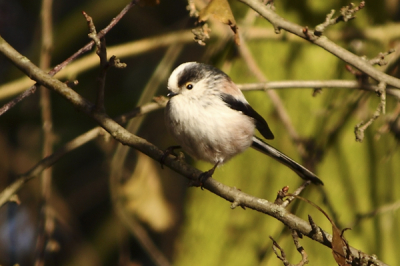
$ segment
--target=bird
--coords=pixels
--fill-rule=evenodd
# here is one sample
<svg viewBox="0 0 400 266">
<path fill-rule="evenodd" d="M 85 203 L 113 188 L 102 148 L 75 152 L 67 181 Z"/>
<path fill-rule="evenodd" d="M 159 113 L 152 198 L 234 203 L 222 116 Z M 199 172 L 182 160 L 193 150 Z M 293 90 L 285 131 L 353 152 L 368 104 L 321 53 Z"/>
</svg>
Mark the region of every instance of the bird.
<svg viewBox="0 0 400 266">
<path fill-rule="evenodd" d="M 165 109 L 164 116 L 166 127 L 169 132 L 175 139 L 186 153 L 196 159 L 202 160 L 213 164 L 214 166 L 200 177 L 202 182 L 212 176 L 217 166 L 224 164 L 233 157 L 243 152 L 248 148 L 251 147 L 271 157 L 291 169 L 304 180 L 310 180 L 313 184 L 323 185 L 322 181 L 315 174 L 272 146 L 268 144 L 260 138 L 255 136 L 256 128 L 264 138 L 268 140 L 275 139 L 273 134 L 264 118 L 252 108 L 241 91 L 227 74 L 211 65 L 195 62 L 187 62 L 180 65 L 173 70 L 169 78 L 167 87 L 170 92 L 166 95 L 169 99 Z"/>
</svg>

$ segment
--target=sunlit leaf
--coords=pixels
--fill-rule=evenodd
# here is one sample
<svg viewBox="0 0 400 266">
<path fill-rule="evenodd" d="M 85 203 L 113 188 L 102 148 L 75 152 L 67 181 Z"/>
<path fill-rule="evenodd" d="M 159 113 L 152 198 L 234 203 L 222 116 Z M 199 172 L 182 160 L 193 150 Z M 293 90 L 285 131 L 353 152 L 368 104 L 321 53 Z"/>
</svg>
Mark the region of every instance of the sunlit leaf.
<svg viewBox="0 0 400 266">
<path fill-rule="evenodd" d="M 209 4 L 202 10 L 201 11 L 199 17 L 199 21 L 203 22 L 208 20 L 212 14 L 213 18 L 214 17 L 218 20 L 227 25 L 231 28 L 235 35 L 235 41 L 238 45 L 239 43 L 239 39 L 238 28 L 234 17 L 229 4 L 227 0 L 211 0 Z"/>
</svg>

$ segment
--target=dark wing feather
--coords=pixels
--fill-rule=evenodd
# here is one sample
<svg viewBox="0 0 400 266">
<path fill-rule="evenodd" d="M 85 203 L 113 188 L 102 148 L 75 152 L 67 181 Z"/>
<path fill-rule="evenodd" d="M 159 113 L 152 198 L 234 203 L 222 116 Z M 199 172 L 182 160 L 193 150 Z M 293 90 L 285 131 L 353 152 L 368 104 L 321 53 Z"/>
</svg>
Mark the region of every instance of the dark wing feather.
<svg viewBox="0 0 400 266">
<path fill-rule="evenodd" d="M 253 118 L 255 120 L 256 126 L 256 127 L 263 137 L 267 139 L 274 139 L 274 136 L 269 127 L 267 123 L 262 116 L 257 113 L 248 103 L 243 102 L 228 94 L 222 93 L 221 95 L 221 99 L 231 108 L 235 110 L 239 111 L 248 116 Z"/>
</svg>

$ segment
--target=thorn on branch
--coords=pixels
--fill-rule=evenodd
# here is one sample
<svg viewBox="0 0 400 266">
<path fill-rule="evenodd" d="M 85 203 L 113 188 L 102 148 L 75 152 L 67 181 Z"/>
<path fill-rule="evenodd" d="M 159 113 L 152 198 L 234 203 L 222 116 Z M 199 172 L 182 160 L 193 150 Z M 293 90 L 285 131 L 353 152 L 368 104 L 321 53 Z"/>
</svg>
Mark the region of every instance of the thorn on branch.
<svg viewBox="0 0 400 266">
<path fill-rule="evenodd" d="M 311 233 L 312 235 L 316 235 L 320 233 L 321 231 L 320 229 L 315 223 L 310 215 L 308 215 L 308 219 L 311 227 L 312 229 Z"/>
<path fill-rule="evenodd" d="M 331 10 L 329 14 L 328 13 L 324 22 L 316 26 L 314 31 L 314 35 L 319 36 L 317 37 L 321 36 L 328 26 L 337 24 L 338 23 L 342 21 L 344 22 L 348 22 L 350 20 L 355 18 L 355 14 L 360 10 L 365 7 L 365 1 L 363 1 L 357 6 L 356 6 L 352 3 L 349 5 L 341 8 L 340 13 L 340 15 L 334 18 L 333 17 L 335 10 Z"/>
</svg>

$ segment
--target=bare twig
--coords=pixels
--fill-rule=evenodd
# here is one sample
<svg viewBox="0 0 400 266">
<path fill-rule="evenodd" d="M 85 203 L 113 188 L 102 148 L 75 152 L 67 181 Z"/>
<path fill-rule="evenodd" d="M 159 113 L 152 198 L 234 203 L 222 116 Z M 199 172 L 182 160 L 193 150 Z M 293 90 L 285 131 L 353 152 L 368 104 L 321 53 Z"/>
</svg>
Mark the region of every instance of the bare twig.
<svg viewBox="0 0 400 266">
<path fill-rule="evenodd" d="M 331 11 L 326 17 L 326 18 L 325 22 L 320 24 L 315 27 L 314 34 L 317 36 L 321 36 L 322 34 L 328 26 L 336 24 L 342 21 L 346 22 L 350 20 L 355 18 L 355 14 L 365 6 L 365 2 L 363 1 L 357 6 L 355 6 L 352 2 L 350 5 L 343 7 L 340 11 L 340 15 L 334 18 L 332 18 L 335 12 L 335 10 L 331 10 Z"/>
<path fill-rule="evenodd" d="M 361 122 L 355 126 L 355 131 L 354 129 L 356 140 L 356 141 L 361 142 L 363 141 L 364 137 L 364 132 L 375 120 L 379 118 L 381 114 L 385 114 L 386 104 L 386 84 L 382 82 L 378 85 L 379 90 L 378 88 L 377 94 L 378 93 L 380 97 L 380 102 L 373 115 L 367 122 Z"/>
<path fill-rule="evenodd" d="M 54 153 L 46 157 L 40 161 L 33 167 L 25 173 L 18 176 L 16 181 L 15 181 L 0 193 L 0 207 L 4 206 L 4 204 L 11 200 L 13 196 L 21 189 L 24 184 L 36 176 L 59 160 L 71 151 L 72 151 L 78 148 L 99 136 L 104 134 L 104 130 L 100 127 L 95 127 L 65 144 Z M 120 123 L 126 123 L 128 119 L 135 117 L 163 108 L 166 104 L 167 100 L 164 98 L 159 98 L 156 103 L 149 103 L 142 106 L 136 108 L 132 111 L 128 113 L 122 115 L 116 118 L 115 120 Z"/>
<path fill-rule="evenodd" d="M 303 266 L 309 262 L 308 259 L 307 253 L 305 252 L 304 248 L 300 245 L 299 240 L 299 236 L 297 231 L 296 230 L 292 230 L 292 237 L 297 250 L 301 255 L 302 257 L 301 261 L 296 265 L 299 266 Z"/>
<path fill-rule="evenodd" d="M 350 227 L 353 227 L 361 222 L 362 220 L 374 217 L 380 214 L 381 214 L 398 210 L 399 208 L 400 210 L 400 200 L 398 201 L 381 206 L 369 212 L 364 213 L 360 213 L 356 214 L 355 220 L 352 223 Z"/>
<path fill-rule="evenodd" d="M 70 63 L 78 57 L 87 52 L 91 50 L 94 44 L 94 41 L 91 41 L 63 62 L 52 69 L 48 74 L 51 76 L 53 76 L 60 71 Z M 139 1 L 137 0 L 133 0 L 114 18 L 113 18 L 109 25 L 98 33 L 96 37 L 101 38 L 105 36 L 122 18 L 129 10 L 131 8 Z M 35 84 L 28 89 L 16 98 L 11 101 L 0 108 L 0 116 L 9 110 L 22 100 L 31 95 L 36 91 L 36 87 L 39 84 Z"/>
<path fill-rule="evenodd" d="M 45 265 L 45 257 L 46 251 L 52 252 L 56 250 L 47 248 L 52 240 L 52 237 L 55 226 L 54 216 L 50 206 L 52 190 L 52 168 L 48 168 L 43 171 L 41 176 L 42 200 L 41 210 L 39 215 L 40 219 L 36 247 L 36 255 L 35 266 L 41 266 Z M 52 22 L 52 0 L 43 0 L 42 3 L 41 16 L 42 46 L 40 58 L 40 69 L 47 69 L 50 67 L 52 46 L 53 46 Z M 41 86 L 40 92 L 41 115 L 42 119 L 43 141 L 42 156 L 46 157 L 53 153 L 53 149 L 54 136 L 53 129 L 52 114 L 50 94 L 51 91 Z"/>
<path fill-rule="evenodd" d="M 389 51 L 382 53 L 382 52 L 378 54 L 379 55 L 374 58 L 370 59 L 369 62 L 372 65 L 377 65 L 382 66 L 387 65 L 387 62 L 385 61 L 385 57 L 395 52 L 395 49 L 390 49 Z"/>
<path fill-rule="evenodd" d="M 271 239 L 273 243 L 272 248 L 277 257 L 277 258 L 281 260 L 285 266 L 290 266 L 291 264 L 287 261 L 285 252 L 284 251 L 274 239 L 270 236 L 270 240 Z M 278 248 L 281 254 L 279 256 L 278 250 L 277 250 Z"/>
<path fill-rule="evenodd" d="M 105 94 L 105 82 L 107 70 L 110 65 L 107 58 L 107 51 L 105 37 L 98 38 L 96 28 L 94 24 L 93 20 L 86 12 L 82 12 L 87 22 L 89 30 L 88 36 L 93 40 L 96 45 L 96 53 L 100 60 L 100 71 L 98 79 L 97 97 L 96 102 L 95 109 L 99 111 L 105 112 L 104 100 Z"/>
<path fill-rule="evenodd" d="M 307 186 L 311 184 L 311 181 L 305 181 L 302 185 L 295 190 L 292 194 L 296 196 L 300 195 L 300 194 Z M 287 207 L 294 199 L 295 197 L 293 196 L 291 196 L 287 198 L 282 204 L 283 207 Z"/>
<path fill-rule="evenodd" d="M 359 82 L 355 80 L 354 81 L 348 80 L 327 80 L 323 81 L 315 80 L 288 80 L 286 81 L 270 81 L 259 83 L 237 84 L 238 88 L 243 91 L 260 90 L 276 90 L 292 88 L 317 88 L 330 89 L 334 88 L 343 89 L 354 89 L 375 92 L 380 89 L 377 85 L 365 84 Z M 387 87 L 386 90 L 387 94 L 394 96 L 400 100 L 400 90 L 393 87 Z"/>
<path fill-rule="evenodd" d="M 119 58 L 123 58 L 130 57 L 153 51 L 153 50 L 180 43 L 184 44 L 193 42 L 193 34 L 186 30 L 173 32 L 159 35 L 110 47 L 106 47 L 109 54 L 118 54 Z M 67 78 L 91 69 L 98 66 L 98 55 L 91 53 L 75 60 L 66 66 L 62 71 L 57 73 L 57 79 Z M 0 85 L 0 100 L 19 93 L 32 84 L 32 80 L 25 76 L 24 77 L 3 85 Z"/>
<path fill-rule="evenodd" d="M 298 234 L 296 230 L 292 230 L 292 237 L 297 250 L 300 253 L 302 257 L 301 261 L 297 264 L 292 264 L 287 260 L 286 255 L 284 251 L 274 239 L 270 236 L 270 238 L 273 242 L 272 248 L 277 257 L 277 258 L 281 260 L 285 266 L 303 266 L 308 263 L 308 258 L 307 254 L 304 249 L 300 244 L 298 238 L 299 238 Z M 278 250 L 278 248 L 281 254 L 279 256 Z"/>
<path fill-rule="evenodd" d="M 249 6 L 270 22 L 275 28 L 283 29 L 304 39 L 306 39 L 336 56 L 379 82 L 384 82 L 388 85 L 400 88 L 400 80 L 394 77 L 384 73 L 375 68 L 370 64 L 360 57 L 348 51 L 334 43 L 324 36 L 308 39 L 306 35 L 302 32 L 304 27 L 291 22 L 284 19 L 267 7 L 261 2 L 257 0 L 239 0 Z"/>
</svg>

